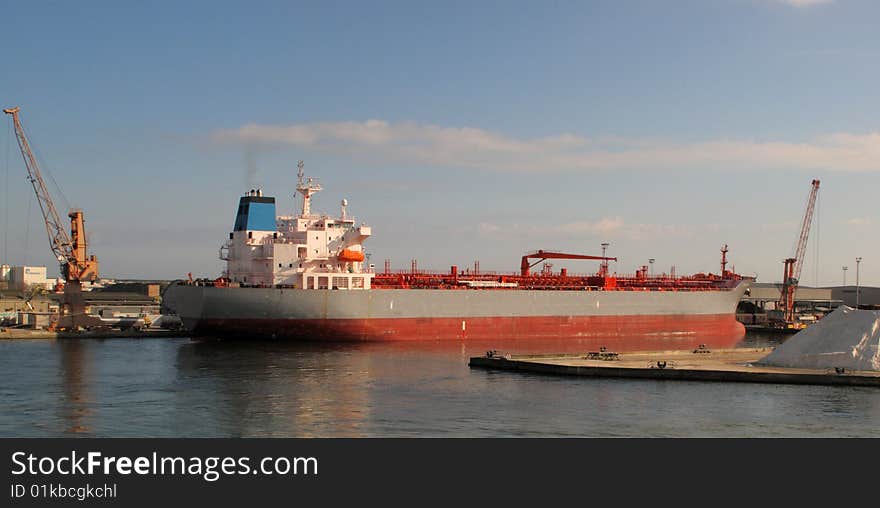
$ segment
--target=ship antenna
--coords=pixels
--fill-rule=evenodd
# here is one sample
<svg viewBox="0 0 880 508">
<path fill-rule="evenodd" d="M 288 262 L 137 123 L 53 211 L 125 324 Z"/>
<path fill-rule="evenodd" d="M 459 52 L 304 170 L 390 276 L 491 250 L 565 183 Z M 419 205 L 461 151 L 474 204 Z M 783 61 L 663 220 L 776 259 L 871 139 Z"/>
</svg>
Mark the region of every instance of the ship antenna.
<svg viewBox="0 0 880 508">
<path fill-rule="evenodd" d="M 304 181 L 304 163 L 301 159 L 297 164 L 298 170 L 298 178 L 297 191 L 303 195 L 303 201 L 301 217 L 310 217 L 310 201 L 311 195 L 322 190 L 321 184 L 314 183 L 312 177 L 308 177 L 308 181 Z"/>
</svg>

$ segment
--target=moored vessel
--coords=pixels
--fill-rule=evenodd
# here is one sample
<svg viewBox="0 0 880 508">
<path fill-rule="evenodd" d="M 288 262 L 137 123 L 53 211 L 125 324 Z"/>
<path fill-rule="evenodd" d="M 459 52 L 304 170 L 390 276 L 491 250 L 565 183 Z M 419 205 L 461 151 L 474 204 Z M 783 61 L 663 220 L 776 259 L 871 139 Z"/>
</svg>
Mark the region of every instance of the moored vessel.
<svg viewBox="0 0 880 508">
<path fill-rule="evenodd" d="M 748 280 L 726 269 L 726 245 L 722 250 L 721 273 L 686 276 L 649 275 L 647 266 L 639 267 L 633 275 L 619 275 L 609 270 L 610 257 L 567 254 L 540 250 L 523 256 L 518 273 L 498 273 L 452 267 L 446 272 L 432 272 L 416 269 L 392 273 L 388 264 L 381 273 L 368 263 L 363 243 L 372 235 L 372 228 L 350 216 L 344 199 L 338 217 L 311 212 L 312 196 L 323 189 L 311 178 L 306 178 L 300 160 L 297 188 L 303 202 L 298 215 L 276 216 L 275 199 L 254 188 L 241 197 L 233 229 L 219 253 L 228 266 L 217 280 L 183 280 L 169 286 L 163 294 L 164 311 L 178 315 L 187 329 L 200 334 L 327 340 L 380 340 L 559 339 L 599 337 L 677 337 L 718 335 L 740 339 L 745 329 L 735 318 L 735 309 L 748 285 Z M 582 275 L 551 271 L 548 263 L 537 273 L 530 270 L 536 263 L 556 258 L 600 260 L 598 272 Z"/>
</svg>

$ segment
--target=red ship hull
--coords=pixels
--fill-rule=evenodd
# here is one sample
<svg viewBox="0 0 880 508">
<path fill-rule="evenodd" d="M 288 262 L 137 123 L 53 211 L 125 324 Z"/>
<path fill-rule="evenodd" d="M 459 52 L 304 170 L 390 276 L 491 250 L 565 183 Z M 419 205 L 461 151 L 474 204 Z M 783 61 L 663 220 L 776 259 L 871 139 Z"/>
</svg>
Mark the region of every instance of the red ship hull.
<svg viewBox="0 0 880 508">
<path fill-rule="evenodd" d="M 602 345 L 620 350 L 656 349 L 689 347 L 690 342 L 711 344 L 715 347 L 731 347 L 744 337 L 745 329 L 731 314 L 695 315 L 677 315 L 494 317 L 470 317 L 464 322 L 459 318 L 432 318 L 312 319 L 201 319 L 195 330 L 201 333 L 246 336 L 265 336 L 327 341 L 384 341 L 415 340 L 452 341 L 471 340 L 523 341 L 571 339 L 601 340 Z"/>
</svg>

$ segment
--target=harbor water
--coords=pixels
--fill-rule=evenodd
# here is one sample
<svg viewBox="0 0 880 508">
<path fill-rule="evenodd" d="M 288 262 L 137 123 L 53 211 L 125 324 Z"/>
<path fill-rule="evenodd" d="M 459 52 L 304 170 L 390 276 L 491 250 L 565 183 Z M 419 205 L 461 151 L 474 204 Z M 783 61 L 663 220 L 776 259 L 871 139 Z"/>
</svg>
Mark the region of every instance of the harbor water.
<svg viewBox="0 0 880 508">
<path fill-rule="evenodd" d="M 423 343 L 326 344 L 302 342 L 180 339 L 118 339 L 0 340 L 0 402 L 0 437 L 98 436 L 103 437 L 374 437 L 397 436 L 438 437 L 829 437 L 862 436 L 880 437 L 880 391 L 875 388 L 638 380 L 565 378 L 469 369 L 467 359 L 492 349 L 517 351 L 523 344 Z M 785 337 L 748 335 L 739 345 L 751 347 L 773 345 Z M 570 344 L 571 349 L 587 351 L 593 344 Z"/>
</svg>

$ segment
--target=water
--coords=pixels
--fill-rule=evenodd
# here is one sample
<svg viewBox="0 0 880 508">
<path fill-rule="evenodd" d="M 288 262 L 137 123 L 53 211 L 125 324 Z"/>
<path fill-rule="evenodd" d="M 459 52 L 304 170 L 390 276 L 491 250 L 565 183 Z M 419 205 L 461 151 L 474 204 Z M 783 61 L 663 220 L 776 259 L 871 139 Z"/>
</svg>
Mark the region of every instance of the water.
<svg viewBox="0 0 880 508">
<path fill-rule="evenodd" d="M 424 343 L 338 344 L 238 341 L 194 341 L 188 339 L 28 340 L 0 341 L 0 437 L 110 436 L 167 437 L 309 436 L 326 437 L 394 436 L 808 436 L 880 436 L 880 390 L 872 388 L 548 377 L 469 369 L 467 358 L 485 353 L 486 345 Z M 761 346 L 781 338 L 750 336 L 740 345 Z"/>
</svg>

